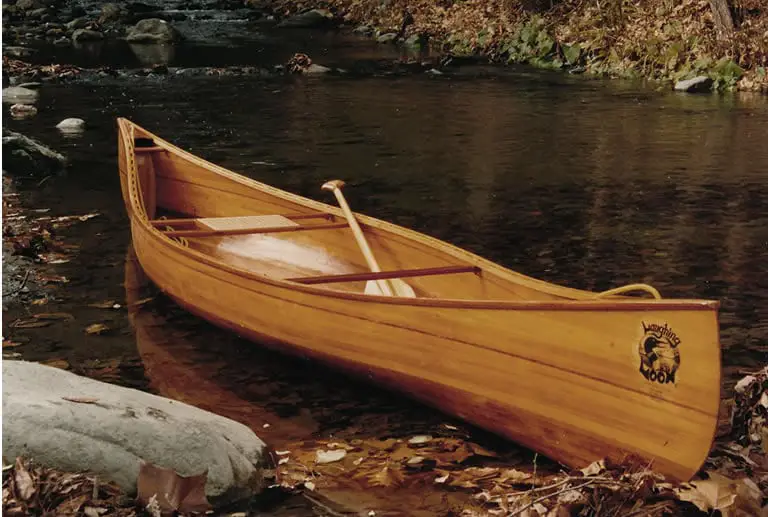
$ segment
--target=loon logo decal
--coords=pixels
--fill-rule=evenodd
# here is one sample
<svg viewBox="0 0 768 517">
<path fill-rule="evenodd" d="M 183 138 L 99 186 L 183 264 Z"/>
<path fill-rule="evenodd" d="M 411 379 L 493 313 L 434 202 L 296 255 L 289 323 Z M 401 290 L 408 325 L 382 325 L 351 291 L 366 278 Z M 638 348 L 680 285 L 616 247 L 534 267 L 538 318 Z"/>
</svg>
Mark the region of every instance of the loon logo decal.
<svg viewBox="0 0 768 517">
<path fill-rule="evenodd" d="M 680 354 L 679 347 L 681 340 L 676 334 L 666 323 L 662 325 L 642 323 L 644 333 L 639 344 L 640 365 L 639 371 L 648 381 L 662 384 L 675 383 L 676 373 L 680 364 Z"/>
</svg>

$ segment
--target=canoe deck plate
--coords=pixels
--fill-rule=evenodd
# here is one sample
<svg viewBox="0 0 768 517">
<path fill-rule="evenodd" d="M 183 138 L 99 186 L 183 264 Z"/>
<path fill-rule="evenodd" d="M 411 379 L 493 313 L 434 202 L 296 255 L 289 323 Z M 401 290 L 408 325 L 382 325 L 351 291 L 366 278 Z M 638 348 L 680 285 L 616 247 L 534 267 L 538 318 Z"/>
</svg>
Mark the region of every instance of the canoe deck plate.
<svg viewBox="0 0 768 517">
<path fill-rule="evenodd" d="M 253 228 L 296 227 L 301 225 L 281 215 L 261 215 L 259 216 L 216 217 L 212 218 L 200 218 L 196 221 L 201 225 L 215 231 L 245 229 Z"/>
</svg>

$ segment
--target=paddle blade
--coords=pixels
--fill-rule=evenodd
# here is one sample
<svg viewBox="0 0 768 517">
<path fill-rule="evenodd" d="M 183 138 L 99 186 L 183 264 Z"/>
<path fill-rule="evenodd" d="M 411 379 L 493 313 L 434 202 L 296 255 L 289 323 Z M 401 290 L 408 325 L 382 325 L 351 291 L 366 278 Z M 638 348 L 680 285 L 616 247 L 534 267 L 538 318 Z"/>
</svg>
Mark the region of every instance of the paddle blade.
<svg viewBox="0 0 768 517">
<path fill-rule="evenodd" d="M 416 297 L 415 291 L 405 281 L 398 279 L 385 280 L 393 292 L 395 296 L 412 298 Z M 380 287 L 377 281 L 367 281 L 366 284 L 364 293 L 374 295 L 386 295 Z"/>
</svg>

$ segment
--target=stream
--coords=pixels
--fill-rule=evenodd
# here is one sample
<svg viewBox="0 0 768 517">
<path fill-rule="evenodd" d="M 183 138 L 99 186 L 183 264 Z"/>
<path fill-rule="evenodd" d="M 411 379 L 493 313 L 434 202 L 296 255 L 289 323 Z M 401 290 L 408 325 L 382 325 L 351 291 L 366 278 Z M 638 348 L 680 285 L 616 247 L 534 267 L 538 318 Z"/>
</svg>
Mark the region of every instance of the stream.
<svg viewBox="0 0 768 517">
<path fill-rule="evenodd" d="M 147 283 L 133 257 L 117 172 L 115 117 L 124 116 L 199 156 L 273 186 L 326 202 L 332 201 L 319 185 L 336 177 L 349 182 L 345 193 L 353 209 L 451 242 L 527 275 L 576 288 L 602 290 L 637 281 L 652 284 L 666 297 L 719 299 L 725 393 L 742 374 L 765 364 L 768 344 L 768 107 L 766 97 L 674 94 L 637 83 L 600 80 L 517 67 L 495 68 L 477 65 L 457 68 L 450 76 L 252 76 L 150 77 L 42 85 L 35 118 L 23 120 L 2 119 L 6 127 L 37 139 L 71 158 L 66 175 L 15 181 L 25 209 L 50 209 L 49 215 L 100 214 L 63 231 L 63 239 L 79 246 L 67 263 L 45 266 L 69 282 L 44 288 L 46 304 L 34 308 L 26 295 L 4 299 L 3 334 L 23 344 L 13 350 L 29 361 L 66 361 L 72 370 L 177 398 L 242 421 L 275 446 L 284 447 L 320 437 L 383 438 L 446 432 L 455 428 L 508 459 L 526 463 L 532 454 L 416 403 L 307 362 L 268 351 L 208 325 L 178 309 Z M 155 58 L 177 67 L 274 66 L 303 51 L 321 64 L 342 68 L 361 61 L 398 58 L 400 50 L 344 34 L 298 30 L 284 31 L 242 21 L 240 40 L 188 41 L 162 58 L 142 56 L 121 42 L 59 51 L 42 45 L 35 59 L 91 66 L 138 67 Z M 416 488 L 402 494 L 361 490 L 350 483 L 336 488 L 333 500 L 355 512 L 375 508 L 378 515 L 428 515 L 461 507 L 462 498 Z M 16 329 L 10 323 L 33 312 L 67 313 L 75 317 L 40 328 Z M 315 515 L 312 503 L 289 498 L 259 512 L 270 515 Z M 88 128 L 81 136 L 62 136 L 54 126 L 67 116 L 85 118 Z M 99 335 L 82 332 L 93 323 L 104 323 L 110 330 Z M 92 306 L 110 300 L 121 305 L 115 309 Z"/>
</svg>

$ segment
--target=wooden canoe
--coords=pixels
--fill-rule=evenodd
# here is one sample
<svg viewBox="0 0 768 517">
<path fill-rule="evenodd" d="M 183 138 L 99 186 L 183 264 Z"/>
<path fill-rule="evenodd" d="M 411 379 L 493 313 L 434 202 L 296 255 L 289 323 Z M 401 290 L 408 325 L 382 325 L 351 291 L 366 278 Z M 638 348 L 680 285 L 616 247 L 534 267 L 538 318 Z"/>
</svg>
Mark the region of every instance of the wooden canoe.
<svg viewBox="0 0 768 517">
<path fill-rule="evenodd" d="M 558 286 L 519 274 L 454 246 L 400 226 L 357 214 L 356 218 L 383 272 L 371 273 L 340 208 L 298 196 L 236 174 L 186 152 L 125 119 L 119 119 L 119 173 L 137 258 L 150 279 L 188 311 L 263 344 L 310 356 L 415 397 L 446 412 L 518 442 L 576 469 L 602 458 L 648 466 L 674 479 L 687 480 L 699 469 L 708 454 L 715 433 L 720 397 L 720 351 L 716 301 L 629 296 L 621 289 L 598 293 Z M 415 297 L 366 294 L 366 283 L 384 278 L 399 278 L 413 289 Z M 626 290 L 656 291 L 641 284 Z"/>
</svg>

